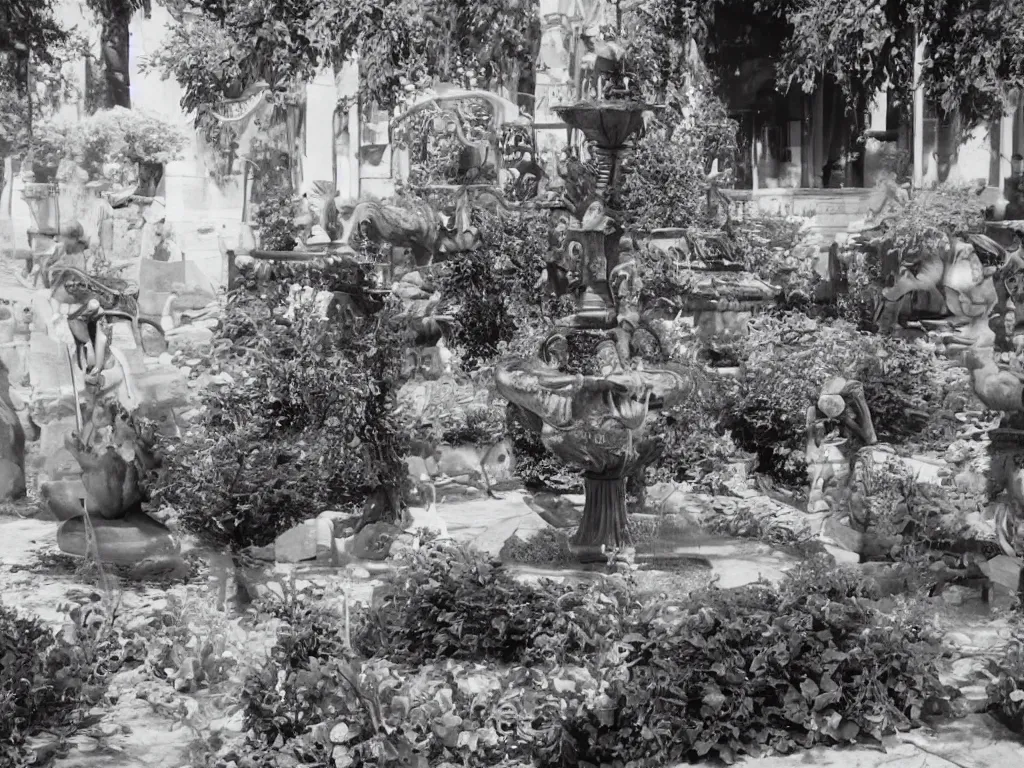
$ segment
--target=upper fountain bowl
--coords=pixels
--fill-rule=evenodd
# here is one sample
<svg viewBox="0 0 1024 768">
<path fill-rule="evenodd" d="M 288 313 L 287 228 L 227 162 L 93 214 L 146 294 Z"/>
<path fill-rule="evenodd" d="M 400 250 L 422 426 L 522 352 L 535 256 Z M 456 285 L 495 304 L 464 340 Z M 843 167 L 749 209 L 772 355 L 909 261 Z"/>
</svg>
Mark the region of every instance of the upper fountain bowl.
<svg viewBox="0 0 1024 768">
<path fill-rule="evenodd" d="M 644 112 L 654 110 L 657 106 L 635 101 L 585 101 L 571 105 L 555 107 L 554 110 L 567 126 L 581 131 L 587 140 L 595 143 L 600 147 L 610 149 L 622 147 L 644 130 Z"/>
</svg>

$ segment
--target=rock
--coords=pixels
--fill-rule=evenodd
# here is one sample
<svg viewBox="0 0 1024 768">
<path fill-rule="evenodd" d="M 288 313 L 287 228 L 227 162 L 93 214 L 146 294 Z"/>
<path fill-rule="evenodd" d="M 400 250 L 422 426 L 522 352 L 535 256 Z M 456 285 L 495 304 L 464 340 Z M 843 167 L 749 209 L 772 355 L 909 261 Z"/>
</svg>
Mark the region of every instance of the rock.
<svg viewBox="0 0 1024 768">
<path fill-rule="evenodd" d="M 136 374 L 133 378 L 133 383 L 137 398 L 140 403 L 159 404 L 169 407 L 185 407 L 190 405 L 190 396 L 187 378 L 180 370 L 172 365 L 162 365 Z"/>
<path fill-rule="evenodd" d="M 179 555 L 163 555 L 146 559 L 133 565 L 129 573 L 129 578 L 138 581 L 155 578 L 178 579 L 187 577 L 191 572 L 188 563 Z"/>
<path fill-rule="evenodd" d="M 953 478 L 953 485 L 958 489 L 971 492 L 983 493 L 987 490 L 989 482 L 987 476 L 976 471 L 971 468 L 967 468 L 958 472 Z"/>
<path fill-rule="evenodd" d="M 1021 559 L 1000 555 L 984 563 L 980 564 L 980 568 L 985 575 L 995 583 L 1009 590 L 1013 593 L 1017 592 L 1022 564 Z"/>
<path fill-rule="evenodd" d="M 190 325 L 186 325 L 174 329 L 166 334 L 166 338 L 169 352 L 173 354 L 190 348 L 199 350 L 207 353 L 211 350 L 214 337 L 214 332 L 208 328 Z"/>
<path fill-rule="evenodd" d="M 180 550 L 179 544 L 169 529 L 144 514 L 134 514 L 118 520 L 105 520 L 97 517 L 91 521 L 95 535 L 99 559 L 104 563 L 133 566 L 147 559 L 177 555 Z M 62 552 L 79 557 L 87 557 L 86 533 L 84 516 L 64 521 L 57 532 L 57 545 Z"/>
<path fill-rule="evenodd" d="M 348 570 L 352 578 L 365 580 L 370 579 L 372 575 L 369 570 L 363 567 L 352 565 Z"/>
<path fill-rule="evenodd" d="M 332 543 L 331 560 L 334 567 L 344 567 L 352 563 L 354 558 L 349 551 L 349 549 L 353 536 L 335 538 Z"/>
<path fill-rule="evenodd" d="M 81 473 L 81 468 L 78 462 L 65 446 L 64 439 L 76 429 L 76 424 L 73 415 L 45 423 L 40 423 L 40 435 L 37 455 L 42 461 L 41 471 L 51 480 L 73 479 L 79 477 Z"/>
<path fill-rule="evenodd" d="M 416 507 L 410 507 L 407 511 L 410 522 L 406 529 L 409 533 L 425 529 L 443 539 L 451 538 L 445 521 L 438 512 L 436 506 L 432 504 L 428 508 Z"/>
<path fill-rule="evenodd" d="M 849 552 L 860 554 L 864 547 L 864 538 L 862 534 L 845 525 L 829 518 L 823 526 L 823 533 L 828 542 Z"/>
<path fill-rule="evenodd" d="M 370 523 L 352 538 L 348 551 L 355 558 L 372 561 L 384 561 L 390 553 L 392 544 L 402 531 L 395 526 L 385 523 Z"/>
<path fill-rule="evenodd" d="M 20 418 L 15 409 L 15 405 L 10 393 L 10 382 L 7 369 L 0 363 L 0 501 L 21 499 L 26 494 L 25 471 L 25 449 L 26 435 Z"/>
<path fill-rule="evenodd" d="M 275 558 L 275 546 L 272 544 L 264 546 L 251 546 L 245 549 L 245 553 L 254 559 L 266 562 L 274 562 Z"/>
<path fill-rule="evenodd" d="M 321 515 L 315 519 L 316 541 L 316 559 L 322 561 L 329 560 L 331 556 L 333 541 L 335 537 L 335 524 L 332 518 Z"/>
<path fill-rule="evenodd" d="M 83 501 L 87 503 L 85 487 L 79 478 L 64 480 L 43 482 L 40 487 L 40 494 L 49 511 L 59 521 L 63 522 L 84 515 Z"/>
<path fill-rule="evenodd" d="M 277 562 L 288 563 L 296 563 L 316 559 L 318 552 L 318 538 L 317 521 L 313 519 L 302 523 L 278 536 L 274 543 L 275 558 Z"/>
</svg>

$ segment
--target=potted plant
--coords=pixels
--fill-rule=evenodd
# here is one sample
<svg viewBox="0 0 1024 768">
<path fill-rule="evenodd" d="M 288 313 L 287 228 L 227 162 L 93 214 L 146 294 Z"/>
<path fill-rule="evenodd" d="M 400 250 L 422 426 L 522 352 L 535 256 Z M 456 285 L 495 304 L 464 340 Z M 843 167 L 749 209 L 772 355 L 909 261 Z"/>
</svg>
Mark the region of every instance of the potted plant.
<svg viewBox="0 0 1024 768">
<path fill-rule="evenodd" d="M 104 179 L 111 175 L 111 165 L 120 166 L 122 176 L 126 150 L 125 132 L 120 113 L 129 110 L 118 109 L 98 112 L 78 124 L 73 134 L 74 155 L 76 160 L 89 176 L 90 180 Z"/>
<path fill-rule="evenodd" d="M 73 126 L 63 121 L 49 120 L 39 123 L 35 128 L 29 148 L 29 163 L 35 184 L 51 184 L 55 182 L 61 161 L 71 155 Z"/>
<path fill-rule="evenodd" d="M 139 194 L 152 197 L 156 194 L 167 163 L 179 159 L 186 144 L 186 137 L 179 128 L 157 117 L 145 113 L 132 110 L 123 116 L 124 141 L 124 155 L 130 161 L 138 164 Z"/>
<path fill-rule="evenodd" d="M 38 232 L 52 234 L 57 232 L 60 219 L 57 182 L 58 171 L 63 160 L 72 155 L 74 127 L 69 123 L 55 119 L 39 123 L 34 130 L 26 162 L 31 174 L 22 189 L 22 197 L 28 204 Z"/>
</svg>

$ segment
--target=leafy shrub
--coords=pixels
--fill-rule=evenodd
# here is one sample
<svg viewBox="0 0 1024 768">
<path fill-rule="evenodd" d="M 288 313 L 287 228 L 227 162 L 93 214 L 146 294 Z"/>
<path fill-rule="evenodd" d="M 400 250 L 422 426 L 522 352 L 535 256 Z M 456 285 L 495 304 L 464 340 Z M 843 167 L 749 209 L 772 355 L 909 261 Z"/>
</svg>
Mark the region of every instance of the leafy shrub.
<svg viewBox="0 0 1024 768">
<path fill-rule="evenodd" d="M 575 564 L 577 560 L 570 547 L 573 530 L 563 530 L 547 527 L 536 532 L 528 538 L 524 539 L 515 534 L 506 540 L 499 553 L 500 561 L 507 563 L 517 563 L 541 566 Z M 639 551 L 651 551 L 662 538 L 681 531 L 671 518 L 647 516 L 629 516 L 627 523 L 627 529 L 632 545 Z"/>
<path fill-rule="evenodd" d="M 252 671 L 245 681 L 242 694 L 245 725 L 257 742 L 269 747 L 298 737 L 323 718 L 327 704 L 344 684 L 344 679 L 338 670 L 338 664 L 348 656 L 341 617 L 323 605 L 300 598 L 298 593 L 290 591 L 283 601 L 263 601 L 256 606 L 256 612 L 284 621 L 265 664 Z"/>
<path fill-rule="evenodd" d="M 510 406 L 506 410 L 506 435 L 510 441 L 515 459 L 515 474 L 529 489 L 548 489 L 561 492 L 583 493 L 583 483 L 579 472 L 555 457 L 543 446 L 540 435 L 530 428 L 519 408 Z"/>
<path fill-rule="evenodd" d="M 983 231 L 985 204 L 972 187 L 944 184 L 931 189 L 917 191 L 898 213 L 885 219 L 879 238 L 886 247 L 908 255 L 933 247 L 936 242 L 945 247 L 945 234 L 962 235 Z"/>
<path fill-rule="evenodd" d="M 761 279 L 782 289 L 781 307 L 806 308 L 812 300 L 814 289 L 820 279 L 814 268 L 813 253 L 809 253 L 807 248 L 798 248 L 804 236 L 804 222 L 799 217 L 759 214 L 734 223 L 732 229 L 733 250 L 741 260 L 747 270 Z"/>
<path fill-rule="evenodd" d="M 162 443 L 163 465 L 156 483 L 155 500 L 178 509 L 182 525 L 216 545 L 237 548 L 268 543 L 286 529 L 328 508 L 357 505 L 379 487 L 397 499 L 397 486 L 404 477 L 405 436 L 395 414 L 395 388 L 401 347 L 388 323 L 375 316 L 344 322 L 323 319 L 311 304 L 300 303 L 291 322 L 283 317 L 290 285 L 283 280 L 262 286 L 262 293 L 243 291 L 229 299 L 218 353 L 204 367 L 227 382 L 207 387 L 202 396 L 202 414 L 180 438 Z M 318 287 L 330 286 L 329 276 L 311 272 L 303 281 Z"/>
<path fill-rule="evenodd" d="M 671 764 L 713 755 L 731 763 L 736 757 L 882 736 L 917 724 L 925 709 L 948 693 L 938 682 L 932 637 L 908 618 L 883 616 L 868 606 L 875 592 L 855 569 L 837 568 L 821 557 L 796 568 L 776 589 L 763 583 L 735 590 L 705 590 L 681 606 L 643 607 L 610 580 L 571 589 L 543 582 L 534 588 L 518 584 L 479 555 L 448 545 L 434 545 L 416 553 L 392 579 L 382 606 L 356 619 L 356 646 L 376 655 L 363 661 L 349 657 L 338 634 L 339 618 L 299 600 L 277 612 L 287 618 L 268 661 L 245 685 L 247 742 L 243 750 L 221 756 L 240 765 L 268 766 L 288 755 L 302 762 L 342 766 L 398 763 L 419 768 L 445 763 L 490 767 L 515 762 L 547 767 L 581 764 Z"/>
<path fill-rule="evenodd" d="M 916 191 L 909 201 L 880 221 L 878 231 L 867 236 L 864 243 L 848 250 L 844 257 L 849 287 L 846 294 L 838 298 L 835 309 L 840 316 L 864 328 L 873 328 L 875 308 L 881 290 L 900 261 L 913 262 L 925 253 L 948 248 L 947 234 L 960 236 L 984 231 L 984 204 L 972 188 L 944 184 L 932 189 Z"/>
<path fill-rule="evenodd" d="M 571 537 L 568 532 L 549 527 L 538 531 L 528 538 L 524 539 L 515 534 L 506 540 L 498 554 L 502 562 L 535 565 L 565 565 L 575 562 L 576 558 L 570 548 Z"/>
<path fill-rule="evenodd" d="M 105 690 L 105 675 L 115 670 L 124 657 L 104 615 L 89 609 L 99 607 L 99 595 L 93 595 L 93 602 L 70 608 L 64 632 L 55 633 L 39 620 L 21 615 L 11 607 L 0 604 L 0 765 L 23 765 L 35 761 L 26 742 L 44 730 L 72 730 L 83 721 L 85 712 L 100 702 Z"/>
<path fill-rule="evenodd" d="M 847 743 L 862 737 L 881 739 L 884 734 L 918 724 L 930 697 L 944 695 L 934 663 L 937 650 L 919 628 L 884 618 L 856 598 L 864 591 L 857 574 L 816 561 L 786 578 L 777 590 L 761 584 L 730 591 L 709 590 L 693 598 L 678 621 L 668 625 L 637 621 L 626 641 L 632 648 L 629 675 L 612 680 L 607 691 L 612 711 L 593 711 L 565 727 L 576 743 L 578 758 L 597 765 L 657 755 L 664 762 L 704 758 L 711 753 L 729 764 L 741 755 L 758 755 L 766 751 L 785 753 L 817 744 Z"/>
<path fill-rule="evenodd" d="M 991 664 L 989 671 L 994 678 L 987 687 L 988 704 L 987 709 L 992 715 L 1009 728 L 1019 734 L 1024 734 L 1024 644 L 1019 640 L 1013 640 L 1008 645 L 1002 659 Z"/>
<path fill-rule="evenodd" d="M 552 584 L 539 589 L 519 583 L 497 563 L 470 549 L 456 545 L 435 543 L 410 552 L 406 566 L 390 577 L 389 590 L 382 602 L 355 625 L 353 641 L 356 650 L 369 656 L 387 648 L 387 653 L 415 665 L 436 657 L 509 663 L 528 661 L 582 659 L 597 649 L 601 637 L 621 631 L 618 624 L 623 606 L 610 610 L 626 596 L 584 585 L 575 589 Z"/>
<path fill-rule="evenodd" d="M 751 323 L 751 334 L 743 343 L 739 355 L 744 361 L 744 371 L 734 396 L 729 396 L 723 410 L 723 422 L 744 448 L 759 455 L 758 469 L 785 480 L 802 483 L 806 408 L 816 401 L 821 386 L 827 378 L 839 375 L 862 382 L 879 440 L 896 440 L 921 432 L 928 424 L 927 418 L 936 400 L 941 402 L 942 392 L 935 392 L 939 369 L 932 349 L 924 346 L 857 332 L 851 325 L 840 321 L 830 326 L 795 312 L 776 317 L 763 315 Z"/>
<path fill-rule="evenodd" d="M 620 188 L 618 206 L 626 215 L 625 226 L 636 232 L 647 233 L 660 228 L 703 226 L 708 223 L 707 194 L 709 187 L 707 176 L 714 158 L 731 156 L 736 147 L 736 123 L 729 118 L 724 105 L 711 88 L 699 87 L 692 91 L 692 97 L 679 99 L 663 114 L 653 119 L 644 137 L 639 139 Z"/>
<path fill-rule="evenodd" d="M 297 239 L 298 229 L 295 223 L 295 218 L 298 212 L 297 202 L 292 194 L 285 190 L 275 190 L 263 202 L 258 205 L 254 215 L 254 222 L 259 235 L 259 243 L 262 250 L 279 251 L 292 251 L 298 243 Z"/>
<path fill-rule="evenodd" d="M 142 626 L 135 627 L 138 636 L 144 643 L 146 668 L 154 678 L 167 680 L 177 691 L 186 692 L 212 688 L 228 680 L 239 664 L 234 652 L 239 649 L 232 646 L 229 641 L 230 626 L 224 614 L 197 600 L 182 599 L 170 593 L 166 596 L 166 605 L 160 609 Z"/>
<path fill-rule="evenodd" d="M 698 385 L 687 399 L 669 408 L 659 411 L 650 432 L 660 436 L 665 446 L 660 456 L 649 468 L 648 479 L 654 482 L 691 482 L 697 490 L 715 493 L 721 490 L 722 481 L 728 478 L 728 465 L 742 456 L 734 440 L 722 424 L 720 414 L 736 388 L 736 380 L 713 373 L 695 373 L 699 378 Z"/>
<path fill-rule="evenodd" d="M 494 360 L 502 342 L 510 342 L 525 324 L 542 322 L 538 292 L 533 287 L 545 266 L 548 249 L 548 219 L 540 212 L 532 211 L 508 213 L 479 210 L 476 214 L 482 244 L 480 248 L 447 261 L 439 270 L 437 287 L 443 297 L 442 312 L 449 312 L 457 318 L 452 341 L 462 355 L 462 362 L 468 371 Z"/>
</svg>

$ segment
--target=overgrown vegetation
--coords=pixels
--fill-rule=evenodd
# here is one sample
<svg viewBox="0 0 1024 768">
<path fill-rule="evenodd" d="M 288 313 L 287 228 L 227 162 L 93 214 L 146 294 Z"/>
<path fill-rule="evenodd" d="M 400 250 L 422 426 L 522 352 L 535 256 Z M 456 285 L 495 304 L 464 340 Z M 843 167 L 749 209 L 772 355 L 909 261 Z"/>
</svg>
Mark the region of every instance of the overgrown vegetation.
<svg viewBox="0 0 1024 768">
<path fill-rule="evenodd" d="M 63 631 L 55 632 L 38 619 L 21 613 L 11 606 L 0 604 L 0 754 L 0 764 L 14 766 L 47 762 L 61 747 L 60 738 L 42 741 L 43 751 L 38 754 L 34 739 L 44 732 L 67 736 L 86 723 L 88 710 L 102 701 L 106 687 L 106 679 L 126 658 L 98 595 L 83 604 L 64 607 L 68 619 Z"/>
<path fill-rule="evenodd" d="M 404 433 L 393 412 L 400 348 L 384 313 L 342 323 L 321 314 L 316 302 L 289 300 L 292 284 L 318 291 L 358 284 L 355 273 L 307 268 L 292 278 L 257 282 L 228 300 L 216 356 L 196 368 L 195 374 L 214 376 L 216 383 L 204 390 L 201 418 L 192 423 L 180 440 L 165 441 L 155 499 L 178 510 L 183 525 L 218 547 L 240 548 L 268 543 L 287 528 L 330 507 L 353 507 L 379 488 L 395 499 L 404 473 Z"/>
<path fill-rule="evenodd" d="M 486 766 L 514 759 L 546 767 L 640 761 L 656 765 L 714 755 L 730 763 L 738 757 L 881 737 L 919 723 L 923 712 L 951 694 L 939 684 L 935 666 L 937 647 L 924 628 L 879 614 L 867 605 L 874 593 L 857 573 L 814 560 L 795 570 L 777 589 L 761 583 L 733 591 L 705 590 L 688 602 L 646 608 L 636 600 L 628 583 L 614 578 L 588 586 L 522 585 L 489 559 L 458 546 L 435 544 L 409 552 L 403 568 L 392 577 L 384 596 L 354 618 L 351 652 L 339 618 L 293 601 L 285 605 L 286 624 L 268 661 L 246 684 L 246 741 L 221 757 L 263 763 L 276 754 L 351 765 L 376 758 L 422 766 L 447 761 Z"/>
</svg>

